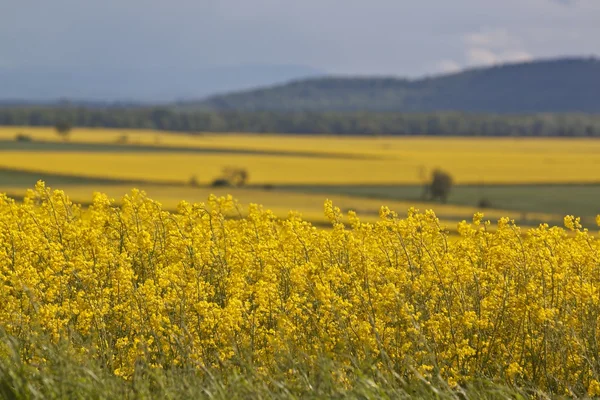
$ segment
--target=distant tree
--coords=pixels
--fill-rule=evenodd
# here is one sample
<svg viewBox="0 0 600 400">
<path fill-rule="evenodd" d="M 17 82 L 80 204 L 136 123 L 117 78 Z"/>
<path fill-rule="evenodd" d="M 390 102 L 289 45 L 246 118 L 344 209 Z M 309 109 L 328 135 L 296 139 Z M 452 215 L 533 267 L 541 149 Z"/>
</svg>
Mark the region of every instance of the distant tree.
<svg viewBox="0 0 600 400">
<path fill-rule="evenodd" d="M 247 182 L 249 175 L 246 169 L 242 168 L 234 167 L 227 167 L 223 169 L 223 178 L 227 180 L 231 185 L 236 186 L 244 186 Z"/>
<path fill-rule="evenodd" d="M 453 181 L 452 177 L 448 173 L 443 171 L 439 169 L 435 169 L 432 173 L 431 179 L 430 183 L 426 185 L 425 190 L 425 195 L 432 200 L 438 199 L 443 203 L 447 202 L 447 200 L 453 185 Z"/>
<path fill-rule="evenodd" d="M 15 141 L 20 142 L 32 142 L 32 137 L 24 133 L 20 132 L 18 133 L 17 133 L 15 137 Z"/>
<path fill-rule="evenodd" d="M 0 107 L 0 125 L 25 126 L 57 126 L 56 121 L 68 121 L 69 125 L 61 122 L 60 126 L 102 127 L 124 129 L 161 129 L 171 131 L 185 131 L 196 135 L 200 132 L 272 132 L 296 134 L 397 135 L 500 136 L 555 136 L 600 137 L 600 113 L 555 113 L 514 115 L 448 112 L 414 113 L 364 111 L 301 111 L 293 112 L 224 110 L 220 111 L 209 111 L 200 109 L 171 107 L 159 108 L 138 107 L 125 105 L 110 107 L 83 107 L 63 106 L 57 105 L 47 107 Z M 428 174 L 422 183 L 429 179 Z"/>
<path fill-rule="evenodd" d="M 124 134 L 122 135 L 121 135 L 116 139 L 116 143 L 121 144 L 127 144 L 129 141 L 129 139 L 128 135 Z"/>
<path fill-rule="evenodd" d="M 188 181 L 188 184 L 191 186 L 195 187 L 200 186 L 200 183 L 196 175 L 192 175 Z"/>
<path fill-rule="evenodd" d="M 69 122 L 62 120 L 63 121 L 58 121 L 55 125 L 55 129 L 60 136 L 65 140 L 66 140 L 72 128 L 71 124 Z"/>
<path fill-rule="evenodd" d="M 213 180 L 211 184 L 211 187 L 227 187 L 231 186 L 230 182 L 226 179 L 222 178 L 218 178 L 214 180 Z"/>
<path fill-rule="evenodd" d="M 478 207 L 482 209 L 491 208 L 492 206 L 492 204 L 490 200 L 486 197 L 482 197 L 478 202 Z"/>
</svg>

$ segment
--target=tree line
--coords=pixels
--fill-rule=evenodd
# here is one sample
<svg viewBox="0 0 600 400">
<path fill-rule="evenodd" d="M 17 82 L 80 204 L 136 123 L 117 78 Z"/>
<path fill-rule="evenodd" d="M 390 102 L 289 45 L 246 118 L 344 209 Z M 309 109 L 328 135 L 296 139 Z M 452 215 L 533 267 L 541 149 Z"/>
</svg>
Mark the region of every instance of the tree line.
<svg viewBox="0 0 600 400">
<path fill-rule="evenodd" d="M 59 123 L 67 123 L 74 127 L 98 127 L 132 129 L 150 129 L 189 132 L 240 132 L 310 134 L 389 135 L 477 136 L 542 136 L 591 137 L 600 136 L 600 115 L 568 113 L 515 115 L 448 112 L 423 113 L 375 112 L 260 112 L 230 111 L 181 111 L 168 107 L 127 108 L 41 107 L 0 107 L 0 125 L 37 126 L 55 126 Z"/>
</svg>

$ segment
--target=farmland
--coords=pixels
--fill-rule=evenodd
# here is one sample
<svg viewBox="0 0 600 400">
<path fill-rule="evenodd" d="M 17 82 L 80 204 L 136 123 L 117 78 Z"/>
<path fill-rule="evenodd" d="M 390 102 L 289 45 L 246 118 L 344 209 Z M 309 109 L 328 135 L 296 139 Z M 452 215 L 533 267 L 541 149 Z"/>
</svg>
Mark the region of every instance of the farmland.
<svg viewBox="0 0 600 400">
<path fill-rule="evenodd" d="M 228 398 L 231 391 L 243 397 L 388 397 L 455 398 L 458 391 L 470 398 L 510 398 L 535 394 L 600 395 L 597 323 L 600 314 L 598 260 L 600 245 L 590 232 L 595 231 L 600 193 L 600 143 L 590 139 L 559 139 L 283 136 L 272 134 L 184 134 L 102 129 L 74 129 L 65 140 L 51 128 L 1 127 L 0 132 L 0 193 L 0 259 L 0 303 L 0 396 L 16 398 L 71 397 L 119 398 L 190 397 Z M 455 182 L 445 203 L 423 197 L 424 188 L 435 168 L 448 172 Z M 218 184 L 228 167 L 248 174 L 243 184 Z"/>
<path fill-rule="evenodd" d="M 135 190 L 116 204 L 106 195 L 97 193 L 84 211 L 61 191 L 50 191 L 40 182 L 20 203 L 0 195 L 0 276 L 3 280 L 0 343 L 0 394 L 8 398 L 81 397 L 109 398 L 116 397 L 151 398 L 155 396 L 226 398 L 230 390 L 242 397 L 330 397 L 457 398 L 507 398 L 563 394 L 575 397 L 600 395 L 596 325 L 600 315 L 598 255 L 600 244 L 573 216 L 564 219 L 565 228 L 542 226 L 530 229 L 526 235 L 508 218 L 501 218 L 493 231 L 480 213 L 458 226 L 458 236 L 453 242 L 435 213 L 411 210 L 402 218 L 386 207 L 379 208 L 379 221 L 366 223 L 351 212 L 344 223 L 342 210 L 327 200 L 322 209 L 331 229 L 316 228 L 296 215 L 283 220 L 259 206 L 250 206 L 245 216 L 240 216 L 233 198 L 211 196 L 204 204 L 181 203 L 175 213 Z"/>
<path fill-rule="evenodd" d="M 241 164 L 251 172 L 255 183 L 352 183 L 356 184 L 379 183 L 413 184 L 422 183 L 425 175 L 435 167 L 443 168 L 452 174 L 457 184 L 600 183 L 600 143 L 592 139 L 470 138 L 361 138 L 339 137 L 221 134 L 187 135 L 147 131 L 97 130 L 87 129 L 75 130 L 68 143 L 56 143 L 58 139 L 51 128 L 0 128 L 0 137 L 6 141 L 3 146 L 11 151 L 4 153 L 0 166 L 11 168 L 19 167 L 28 147 L 39 156 L 29 162 L 27 169 L 41 168 L 58 173 L 73 172 L 73 165 L 80 165 L 83 156 L 87 158 L 89 166 L 80 173 L 88 172 L 95 176 L 101 174 L 102 167 L 111 169 L 106 160 L 113 160 L 114 170 L 106 169 L 104 177 L 133 178 L 184 181 L 192 174 L 202 173 L 207 180 L 225 164 Z M 38 141 L 44 141 L 46 148 L 38 143 L 9 144 L 19 130 L 26 132 Z M 127 143 L 116 146 L 122 136 L 127 136 Z M 58 157 L 64 158 L 64 162 L 56 163 Z"/>
<path fill-rule="evenodd" d="M 194 135 L 147 131 L 99 129 L 74 129 L 67 140 L 61 140 L 53 128 L 27 127 L 1 127 L 0 132 L 0 189 L 19 197 L 40 178 L 52 186 L 64 188 L 79 201 L 89 203 L 93 190 L 103 190 L 118 199 L 134 186 L 148 191 L 172 210 L 178 200 L 201 201 L 212 191 L 210 185 L 228 165 L 243 168 L 250 174 L 246 187 L 229 189 L 244 205 L 253 202 L 263 204 L 284 217 L 289 209 L 297 210 L 314 223 L 322 220 L 320 201 L 324 198 L 336 198 L 344 209 L 356 209 L 368 218 L 377 215 L 377 205 L 387 204 L 402 212 L 413 204 L 423 209 L 433 207 L 453 225 L 460 220 L 469 218 L 484 198 L 490 203 L 485 211 L 492 219 L 506 214 L 526 225 L 560 221 L 564 214 L 582 215 L 585 224 L 590 224 L 598 211 L 595 200 L 600 193 L 600 143 L 592 139 L 479 138 L 357 137 L 227 134 L 206 133 Z M 450 173 L 455 183 L 448 199 L 449 205 L 443 205 L 422 201 L 423 186 L 434 168 L 440 168 Z M 16 133 L 24 133 L 33 140 L 25 142 L 15 141 Z M 444 207 L 455 207 L 453 212 L 444 212 Z"/>
</svg>

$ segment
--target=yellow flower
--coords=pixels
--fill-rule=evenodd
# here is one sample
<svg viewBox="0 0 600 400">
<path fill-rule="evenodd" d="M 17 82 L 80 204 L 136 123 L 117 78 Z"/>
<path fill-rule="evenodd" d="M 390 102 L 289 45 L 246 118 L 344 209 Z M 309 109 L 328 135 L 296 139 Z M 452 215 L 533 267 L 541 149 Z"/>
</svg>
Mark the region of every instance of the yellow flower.
<svg viewBox="0 0 600 400">
<path fill-rule="evenodd" d="M 64 192 L 52 191 L 40 181 L 21 203 L 0 196 L 0 328 L 18 338 L 38 363 L 43 334 L 62 344 L 77 357 L 102 359 L 119 377 L 130 378 L 138 364 L 164 369 L 184 366 L 215 367 L 242 365 L 250 359 L 260 375 L 291 368 L 280 364 L 283 355 L 293 355 L 312 368 L 324 356 L 341 365 L 375 361 L 374 368 L 392 368 L 399 376 L 431 378 L 435 372 L 452 386 L 483 375 L 499 380 L 527 379 L 542 390 L 584 390 L 593 375 L 594 345 L 600 338 L 596 324 L 600 309 L 599 242 L 572 216 L 565 217 L 566 229 L 541 225 L 524 233 L 508 217 L 499 219 L 496 230 L 488 229 L 482 214 L 475 214 L 472 223 L 464 221 L 458 225 L 460 236 L 451 241 L 433 211 L 408 210 L 405 218 L 382 206 L 378 223 L 362 223 L 354 212 L 348 212 L 349 226 L 343 226 L 341 210 L 326 200 L 323 210 L 334 226 L 324 229 L 313 226 L 295 212 L 282 221 L 260 206 L 251 204 L 244 215 L 232 196 L 211 196 L 205 204 L 181 203 L 175 213 L 166 212 L 143 192 L 134 190 L 118 204 L 98 192 L 89 209 L 71 203 Z M 594 379 L 587 386 L 589 396 L 600 395 L 600 384 Z M 333 377 L 341 386 L 347 384 L 347 376 L 341 372 Z"/>
<path fill-rule="evenodd" d="M 600 396 L 600 382 L 594 379 L 592 379 L 588 387 L 588 394 L 591 398 L 592 397 Z"/>
</svg>

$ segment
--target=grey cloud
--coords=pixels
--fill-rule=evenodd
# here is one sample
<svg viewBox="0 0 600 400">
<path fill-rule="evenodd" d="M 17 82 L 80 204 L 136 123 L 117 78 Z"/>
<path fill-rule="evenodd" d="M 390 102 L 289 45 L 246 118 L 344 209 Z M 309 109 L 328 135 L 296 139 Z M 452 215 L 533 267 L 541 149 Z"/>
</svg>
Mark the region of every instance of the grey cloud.
<svg viewBox="0 0 600 400">
<path fill-rule="evenodd" d="M 579 0 L 574 7 L 564 7 L 555 0 L 456 0 L 451 2 L 442 0 L 409 1 L 405 0 L 170 0 L 108 0 L 93 2 L 74 0 L 54 0 L 50 2 L 19 0 L 4 6 L 0 16 L 0 65 L 27 66 L 85 66 L 101 68 L 111 66 L 199 67 L 253 64 L 285 64 L 308 65 L 335 73 L 358 74 L 388 74 L 417 76 L 485 61 L 538 57 L 558 56 L 562 54 L 599 54 L 600 8 L 598 0 Z"/>
</svg>

